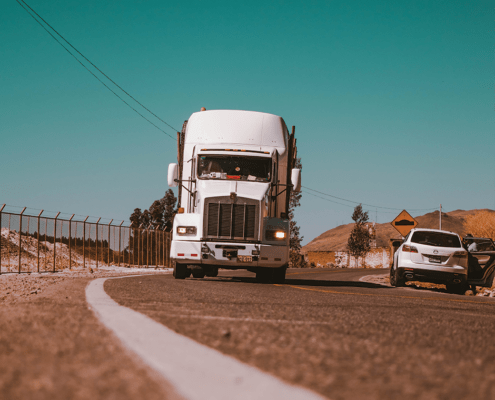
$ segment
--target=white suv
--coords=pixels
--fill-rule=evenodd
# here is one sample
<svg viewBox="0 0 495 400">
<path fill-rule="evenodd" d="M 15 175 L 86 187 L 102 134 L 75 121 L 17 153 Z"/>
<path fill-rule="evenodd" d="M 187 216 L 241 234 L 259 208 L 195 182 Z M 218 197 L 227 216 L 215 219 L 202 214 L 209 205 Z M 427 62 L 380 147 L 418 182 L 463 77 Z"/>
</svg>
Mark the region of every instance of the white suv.
<svg viewBox="0 0 495 400">
<path fill-rule="evenodd" d="M 392 286 L 404 286 L 406 281 L 422 281 L 445 284 L 448 292 L 462 294 L 469 288 L 467 283 L 468 263 L 468 253 L 463 247 L 460 237 L 454 232 L 430 229 L 412 229 L 394 255 L 394 261 L 390 271 L 390 282 Z"/>
</svg>

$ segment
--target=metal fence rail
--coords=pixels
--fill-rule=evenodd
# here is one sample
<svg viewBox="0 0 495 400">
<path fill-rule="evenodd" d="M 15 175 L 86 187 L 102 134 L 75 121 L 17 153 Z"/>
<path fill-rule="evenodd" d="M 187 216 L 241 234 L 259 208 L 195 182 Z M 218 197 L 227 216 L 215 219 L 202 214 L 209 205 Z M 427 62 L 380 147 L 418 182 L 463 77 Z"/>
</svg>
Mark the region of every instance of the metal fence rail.
<svg viewBox="0 0 495 400">
<path fill-rule="evenodd" d="M 66 268 L 97 268 L 101 266 L 148 267 L 170 267 L 170 248 L 171 240 L 170 233 L 151 227 L 138 227 L 124 226 L 124 221 L 117 225 L 112 221 L 103 223 L 99 217 L 96 221 L 91 221 L 89 216 L 83 218 L 73 215 L 67 218 L 60 218 L 60 212 L 52 215 L 45 215 L 43 210 L 37 214 L 26 212 L 26 208 L 19 212 L 5 211 L 5 203 L 0 209 L 0 273 L 56 272 Z"/>
</svg>

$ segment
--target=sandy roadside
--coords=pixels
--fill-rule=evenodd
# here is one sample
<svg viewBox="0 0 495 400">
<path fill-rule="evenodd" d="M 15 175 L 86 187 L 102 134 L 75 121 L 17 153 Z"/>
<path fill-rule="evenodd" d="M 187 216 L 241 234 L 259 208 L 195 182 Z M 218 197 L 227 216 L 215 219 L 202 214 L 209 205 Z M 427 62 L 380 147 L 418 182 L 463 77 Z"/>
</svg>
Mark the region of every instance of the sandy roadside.
<svg viewBox="0 0 495 400">
<path fill-rule="evenodd" d="M 171 388 L 161 378 L 124 349 L 111 333 L 101 325 L 87 305 L 85 297 L 85 286 L 95 277 L 116 276 L 135 271 L 77 271 L 54 274 L 0 275 L 0 398 L 5 399 L 153 399 L 178 399 Z"/>
<path fill-rule="evenodd" d="M 367 282 L 379 284 L 390 287 L 390 279 L 388 271 L 386 274 L 380 275 L 367 275 L 363 276 L 360 280 L 364 282 Z M 445 285 L 436 284 L 424 282 L 419 282 L 413 281 L 406 284 L 406 285 L 412 288 L 421 289 L 429 289 L 435 291 L 445 291 Z M 495 287 L 489 288 L 477 287 L 477 291 L 476 295 L 478 296 L 495 297 Z M 473 292 L 470 290 L 466 292 L 466 295 L 473 295 Z"/>
</svg>

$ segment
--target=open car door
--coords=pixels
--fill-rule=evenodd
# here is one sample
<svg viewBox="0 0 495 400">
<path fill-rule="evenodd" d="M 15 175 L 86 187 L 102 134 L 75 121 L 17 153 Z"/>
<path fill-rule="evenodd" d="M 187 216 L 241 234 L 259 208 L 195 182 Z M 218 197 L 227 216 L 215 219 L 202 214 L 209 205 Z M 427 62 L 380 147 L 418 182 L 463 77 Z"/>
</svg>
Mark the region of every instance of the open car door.
<svg viewBox="0 0 495 400">
<path fill-rule="evenodd" d="M 468 272 L 468 284 L 477 286 L 486 287 L 491 287 L 495 276 L 495 251 L 477 251 L 475 252 L 471 252 L 471 255 L 477 259 L 481 270 L 477 271 L 474 271 L 470 268 Z"/>
</svg>

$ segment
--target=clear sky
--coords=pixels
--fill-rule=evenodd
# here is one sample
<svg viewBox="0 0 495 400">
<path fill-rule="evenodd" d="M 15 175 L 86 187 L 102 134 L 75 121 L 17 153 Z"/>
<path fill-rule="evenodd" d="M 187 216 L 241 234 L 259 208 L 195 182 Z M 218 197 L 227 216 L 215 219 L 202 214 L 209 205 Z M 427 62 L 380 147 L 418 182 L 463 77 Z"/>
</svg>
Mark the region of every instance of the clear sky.
<svg viewBox="0 0 495 400">
<path fill-rule="evenodd" d="M 201 108 L 258 110 L 283 116 L 288 126 L 295 125 L 298 148 L 303 166 L 303 186 L 341 198 L 399 210 L 369 207 L 372 220 L 377 215 L 379 223 L 391 221 L 401 210 L 428 209 L 443 205 L 444 210 L 495 208 L 495 161 L 494 6 L 492 1 L 176 1 L 26 0 L 28 4 L 81 52 L 123 88 L 170 125 L 180 130 L 183 121 Z M 176 142 L 132 111 L 82 67 L 32 19 L 15 0 L 2 0 L 0 19 L 0 204 L 124 220 L 137 206 L 144 210 L 167 191 L 166 174 L 168 164 L 176 160 Z M 306 243 L 321 233 L 343 223 L 350 223 L 354 204 L 332 198 L 338 204 L 312 196 L 306 188 L 296 216 Z M 175 131 L 148 114 L 145 115 L 175 138 Z M 411 211 L 415 216 L 426 211 Z"/>
</svg>

